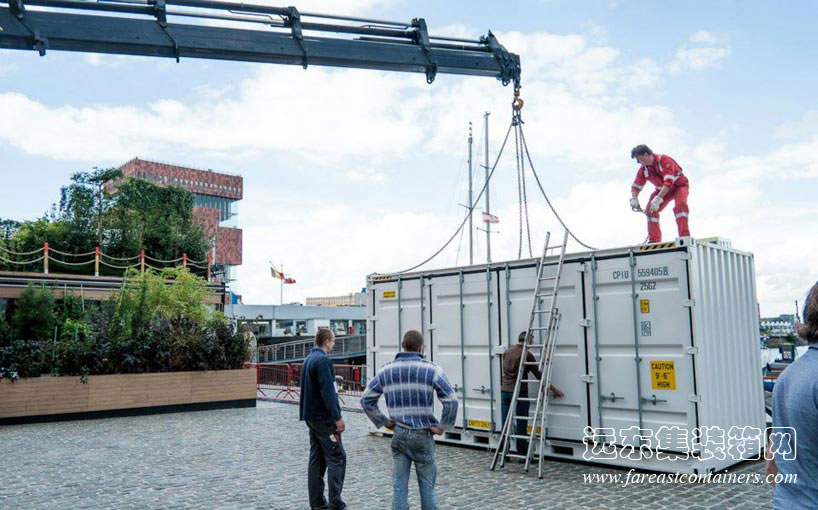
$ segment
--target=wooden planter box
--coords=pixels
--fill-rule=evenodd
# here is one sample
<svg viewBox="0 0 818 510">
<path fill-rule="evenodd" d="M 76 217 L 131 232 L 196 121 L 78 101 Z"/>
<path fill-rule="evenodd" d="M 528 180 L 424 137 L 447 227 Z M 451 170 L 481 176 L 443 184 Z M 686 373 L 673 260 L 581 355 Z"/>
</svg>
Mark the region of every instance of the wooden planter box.
<svg viewBox="0 0 818 510">
<path fill-rule="evenodd" d="M 104 375 L 88 377 L 87 383 L 83 384 L 78 376 L 19 379 L 14 383 L 4 378 L 0 383 L 0 425 L 160 413 L 239 407 L 254 407 L 256 403 L 256 371 L 251 369 L 216 371 Z"/>
</svg>

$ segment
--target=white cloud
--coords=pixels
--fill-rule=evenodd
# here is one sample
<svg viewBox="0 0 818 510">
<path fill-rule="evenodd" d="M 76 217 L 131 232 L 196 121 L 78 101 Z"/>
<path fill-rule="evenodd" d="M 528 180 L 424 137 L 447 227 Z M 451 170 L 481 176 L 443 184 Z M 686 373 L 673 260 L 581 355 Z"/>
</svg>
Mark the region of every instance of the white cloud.
<svg viewBox="0 0 818 510">
<path fill-rule="evenodd" d="M 756 252 L 760 298 L 766 310 L 789 311 L 788 300 L 803 293 L 802 282 L 818 275 L 818 239 L 805 233 L 818 231 L 814 207 L 768 199 L 766 175 L 787 179 L 818 178 L 818 131 L 806 115 L 803 126 L 782 128 L 779 133 L 800 133 L 798 140 L 762 156 L 733 155 L 718 137 L 694 141 L 678 126 L 671 106 L 634 99 L 634 93 L 662 87 L 660 65 L 648 58 L 626 59 L 617 48 L 592 43 L 585 35 L 497 34 L 507 48 L 522 55 L 525 130 L 533 157 L 558 209 L 581 238 L 601 248 L 640 243 L 645 235 L 644 219 L 628 209 L 629 185 L 636 168 L 628 157 L 630 148 L 642 141 L 679 159 L 692 179 L 691 228 L 696 236 L 720 235 L 732 238 L 736 248 Z M 0 93 L 0 139 L 30 154 L 93 164 L 124 161 L 136 154 L 183 161 L 187 158 L 216 157 L 241 165 L 242 158 L 297 157 L 305 164 L 369 185 L 386 182 L 391 176 L 382 161 L 416 159 L 433 164 L 463 145 L 467 123 L 486 110 L 492 111 L 492 147 L 497 150 L 509 116 L 510 90 L 489 79 L 441 76 L 429 87 L 421 75 L 257 65 L 248 77 L 220 90 L 197 88 L 195 98 L 184 102 L 164 96 L 141 108 L 115 105 L 53 106 L 15 92 Z M 447 239 L 463 215 L 459 208 L 447 214 L 437 209 L 375 210 L 360 204 L 331 203 L 317 206 L 298 192 L 267 189 L 260 183 L 247 187 L 242 210 L 244 253 L 239 289 L 248 302 L 273 302 L 278 296 L 269 278 L 267 260 L 283 261 L 299 283 L 287 289 L 291 298 L 349 292 L 363 286 L 366 273 L 407 268 L 432 253 Z M 516 192 L 497 187 L 495 193 L 509 199 L 497 205 L 503 233 L 492 240 L 496 261 L 517 255 Z M 713 67 L 730 54 L 726 47 L 680 48 L 672 65 L 679 72 Z M 546 228 L 558 229 L 530 180 L 529 193 L 535 250 Z M 464 262 L 454 243 L 430 268 Z M 673 218 L 666 213 L 662 225 L 666 235 L 676 234 Z M 472 34 L 470 27 L 456 26 L 432 33 Z M 717 44 L 696 33 L 690 38 L 696 44 Z M 37 132 L 37 137 L 19 137 L 19 132 Z"/>
<path fill-rule="evenodd" d="M 717 38 L 709 32 L 702 30 L 700 30 L 690 35 L 690 41 L 697 43 L 713 45 L 718 42 Z"/>
<path fill-rule="evenodd" d="M 700 46 L 691 47 L 683 46 L 677 50 L 672 61 L 667 66 L 668 70 L 674 74 L 678 74 L 689 71 L 697 71 L 717 66 L 723 60 L 729 56 L 730 50 L 726 47 L 717 45 L 719 41 L 715 36 L 708 32 L 701 30 L 690 35 L 689 41 L 697 44 Z"/>
</svg>

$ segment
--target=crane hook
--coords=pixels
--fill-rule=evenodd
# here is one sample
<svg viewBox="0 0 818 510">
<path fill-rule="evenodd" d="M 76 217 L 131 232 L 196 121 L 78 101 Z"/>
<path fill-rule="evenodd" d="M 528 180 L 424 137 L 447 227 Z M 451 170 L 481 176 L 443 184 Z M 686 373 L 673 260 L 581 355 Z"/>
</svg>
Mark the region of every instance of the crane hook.
<svg viewBox="0 0 818 510">
<path fill-rule="evenodd" d="M 512 105 L 515 110 L 521 110 L 524 104 L 523 100 L 520 96 L 520 87 L 516 87 L 514 91 L 514 98 L 512 102 Z"/>
</svg>

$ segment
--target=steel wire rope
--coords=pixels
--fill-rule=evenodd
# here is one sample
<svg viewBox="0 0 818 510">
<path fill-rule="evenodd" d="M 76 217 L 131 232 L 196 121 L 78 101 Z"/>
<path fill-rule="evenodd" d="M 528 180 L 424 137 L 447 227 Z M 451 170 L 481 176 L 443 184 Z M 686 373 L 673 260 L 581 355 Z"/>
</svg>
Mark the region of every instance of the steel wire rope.
<svg viewBox="0 0 818 510">
<path fill-rule="evenodd" d="M 26 256 L 33 255 L 37 253 L 45 251 L 44 250 L 44 248 L 40 248 L 36 250 L 29 252 L 16 252 L 2 246 L 0 246 L 0 250 L 4 251 L 9 254 L 19 256 Z"/>
<path fill-rule="evenodd" d="M 523 130 L 520 129 L 521 138 L 527 159 L 533 175 L 539 188 L 552 212 L 559 222 L 572 238 L 579 244 L 587 249 L 595 251 L 597 249 L 581 241 L 570 229 L 561 218 L 552 204 L 544 188 L 534 167 L 527 144 Z"/>
<path fill-rule="evenodd" d="M 529 253 L 529 257 L 533 258 L 533 253 L 531 237 L 530 223 L 527 199 L 525 168 L 525 160 L 521 158 L 522 162 L 521 170 L 522 180 L 522 194 L 527 237 Z M 518 124 L 522 124 L 521 118 Z"/>
<path fill-rule="evenodd" d="M 493 176 L 506 145 L 514 124 L 510 124 L 494 163 L 490 171 L 487 179 L 476 198 L 469 208 L 469 214 L 471 214 L 485 191 L 488 184 Z M 458 228 L 449 238 L 444 245 L 429 257 L 420 263 L 407 269 L 386 274 L 399 274 L 412 271 L 424 265 L 439 255 L 455 238 L 465 226 L 468 220 L 468 214 L 463 220 Z"/>
<path fill-rule="evenodd" d="M 518 224 L 519 228 L 518 251 L 518 260 L 522 258 L 523 222 L 522 197 L 521 168 L 521 151 L 519 139 L 519 130 L 516 115 L 512 122 L 514 129 L 515 157 L 518 194 Z"/>
</svg>

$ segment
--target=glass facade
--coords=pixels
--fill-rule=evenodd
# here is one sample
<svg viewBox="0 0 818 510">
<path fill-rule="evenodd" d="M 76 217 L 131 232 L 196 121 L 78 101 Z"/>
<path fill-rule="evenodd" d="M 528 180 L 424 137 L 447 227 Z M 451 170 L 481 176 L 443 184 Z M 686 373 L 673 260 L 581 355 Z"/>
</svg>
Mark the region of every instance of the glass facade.
<svg viewBox="0 0 818 510">
<path fill-rule="evenodd" d="M 194 206 L 204 208 L 215 209 L 219 210 L 220 216 L 220 222 L 229 221 L 235 213 L 234 208 L 235 200 L 220 197 L 198 194 L 194 194 Z"/>
</svg>

